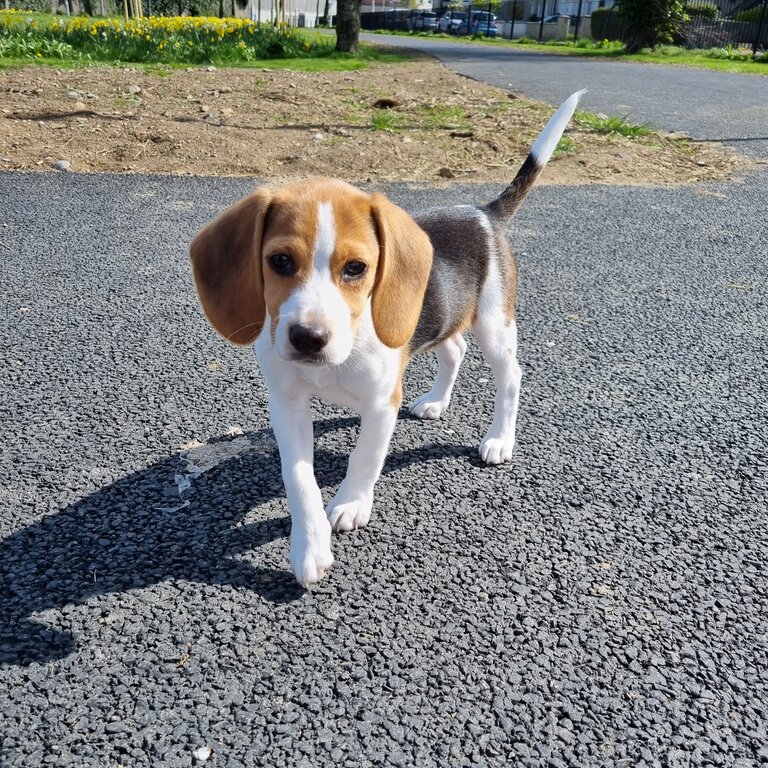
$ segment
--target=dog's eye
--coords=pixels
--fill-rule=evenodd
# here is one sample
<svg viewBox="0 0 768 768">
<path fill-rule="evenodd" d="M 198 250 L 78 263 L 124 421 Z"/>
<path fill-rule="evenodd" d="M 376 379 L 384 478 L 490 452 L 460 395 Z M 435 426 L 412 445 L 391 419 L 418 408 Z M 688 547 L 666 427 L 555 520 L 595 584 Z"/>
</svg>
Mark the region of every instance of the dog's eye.
<svg viewBox="0 0 768 768">
<path fill-rule="evenodd" d="M 274 271 L 283 276 L 291 276 L 295 271 L 295 266 L 292 258 L 287 253 L 277 253 L 270 256 L 268 260 Z"/>
<path fill-rule="evenodd" d="M 360 277 L 364 274 L 367 268 L 366 264 L 360 261 L 354 260 L 347 263 L 344 268 L 343 277 L 348 279 Z"/>
</svg>

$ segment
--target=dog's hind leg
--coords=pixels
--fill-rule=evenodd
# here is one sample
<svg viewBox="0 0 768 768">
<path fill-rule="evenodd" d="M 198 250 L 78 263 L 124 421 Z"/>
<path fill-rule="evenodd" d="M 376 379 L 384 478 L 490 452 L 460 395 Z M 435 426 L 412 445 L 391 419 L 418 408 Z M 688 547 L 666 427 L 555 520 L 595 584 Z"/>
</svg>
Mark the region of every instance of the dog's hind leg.
<svg viewBox="0 0 768 768">
<path fill-rule="evenodd" d="M 517 360 L 517 328 L 512 311 L 505 301 L 509 289 L 504 286 L 496 262 L 489 263 L 489 272 L 480 296 L 477 317 L 473 326 L 476 341 L 493 371 L 496 389 L 493 421 L 479 447 L 480 457 L 488 464 L 500 464 L 511 460 L 515 439 L 515 432 L 522 372 Z"/>
<path fill-rule="evenodd" d="M 460 333 L 456 333 L 446 339 L 434 348 L 438 363 L 438 372 L 434 383 L 430 391 L 415 400 L 409 407 L 410 412 L 415 416 L 422 419 L 437 419 L 448 407 L 456 378 L 467 348 L 466 342 Z"/>
<path fill-rule="evenodd" d="M 474 331 L 475 337 L 494 373 L 496 390 L 493 421 L 480 445 L 479 452 L 482 460 L 488 464 L 498 464 L 510 461 L 515 441 L 515 432 L 522 372 L 517 360 L 517 330 L 515 320 L 501 322 L 501 318 L 497 319 L 498 325 L 487 318 L 475 322 Z"/>
</svg>

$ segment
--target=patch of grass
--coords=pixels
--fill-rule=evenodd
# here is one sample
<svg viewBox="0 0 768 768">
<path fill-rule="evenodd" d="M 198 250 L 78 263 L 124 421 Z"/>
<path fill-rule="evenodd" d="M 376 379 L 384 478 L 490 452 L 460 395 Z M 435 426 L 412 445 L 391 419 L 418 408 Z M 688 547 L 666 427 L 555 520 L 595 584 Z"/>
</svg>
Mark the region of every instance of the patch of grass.
<svg viewBox="0 0 768 768">
<path fill-rule="evenodd" d="M 393 132 L 399 130 L 399 125 L 401 121 L 401 116 L 396 113 L 389 110 L 376 110 L 373 115 L 371 123 L 373 130 Z"/>
<path fill-rule="evenodd" d="M 691 157 L 694 155 L 695 151 L 693 144 L 688 139 L 680 138 L 668 138 L 667 140 L 671 145 L 675 147 L 677 151 L 686 156 Z"/>
<path fill-rule="evenodd" d="M 403 130 L 460 130 L 469 128 L 469 119 L 464 108 L 457 105 L 438 105 L 410 104 L 406 112 L 395 109 L 374 109 L 370 121 L 371 127 L 376 130 L 393 132 Z M 365 109 L 366 105 L 360 102 L 352 102 L 354 106 Z M 351 124 L 355 120 L 350 119 Z"/>
<path fill-rule="evenodd" d="M 559 141 L 554 151 L 555 154 L 563 154 L 575 151 L 576 147 L 575 143 L 571 137 L 567 136 L 563 136 Z"/>
<path fill-rule="evenodd" d="M 465 128 L 468 124 L 468 119 L 464 108 L 457 105 L 445 105 L 419 106 L 414 109 L 414 117 L 423 119 L 426 128 Z"/>
<path fill-rule="evenodd" d="M 173 74 L 173 69 L 166 65 L 162 65 L 150 64 L 145 67 L 144 71 L 148 74 L 154 75 L 158 77 L 169 77 Z"/>
<path fill-rule="evenodd" d="M 345 114 L 344 119 L 347 124 L 354 126 L 362 125 L 363 123 L 367 122 L 367 117 L 363 117 L 359 112 L 350 112 Z"/>
<path fill-rule="evenodd" d="M 502 45 L 525 45 L 527 49 L 545 53 L 615 59 L 653 64 L 664 64 L 691 67 L 736 73 L 768 75 L 768 57 L 755 58 L 749 49 L 729 47 L 722 49 L 687 49 L 674 46 L 661 46 L 656 49 L 646 49 L 634 54 L 627 53 L 625 46 L 618 41 L 551 41 L 546 43 L 511 41 L 502 41 Z"/>
<path fill-rule="evenodd" d="M 474 38 L 466 36 L 458 38 L 461 42 L 489 46 L 516 47 L 523 46 L 528 50 L 544 53 L 598 58 L 617 59 L 646 63 L 656 63 L 699 68 L 737 73 L 768 75 L 768 55 L 754 57 L 749 49 L 731 46 L 709 49 L 688 49 L 672 46 L 661 46 L 655 49 L 645 49 L 639 53 L 629 54 L 623 42 L 607 40 L 595 41 L 583 37 L 577 41 L 570 39 L 563 41 L 556 40 L 539 42 L 531 38 L 521 38 L 514 40 L 499 38 Z M 439 33 L 427 33 L 429 37 L 456 41 L 457 37 Z M 412 33 L 382 30 L 382 34 L 408 36 Z"/>
<path fill-rule="evenodd" d="M 602 135 L 608 135 L 612 134 L 619 135 L 629 138 L 639 138 L 647 136 L 653 133 L 652 129 L 647 126 L 628 122 L 625 117 L 615 116 L 603 116 L 581 111 L 577 111 L 575 115 L 575 124 Z"/>
</svg>

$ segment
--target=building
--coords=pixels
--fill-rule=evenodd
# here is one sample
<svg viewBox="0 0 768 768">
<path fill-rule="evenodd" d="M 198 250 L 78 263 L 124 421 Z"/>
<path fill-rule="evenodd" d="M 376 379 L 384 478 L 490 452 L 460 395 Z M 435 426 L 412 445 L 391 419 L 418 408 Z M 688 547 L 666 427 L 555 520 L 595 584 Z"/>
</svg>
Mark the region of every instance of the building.
<svg viewBox="0 0 768 768">
<path fill-rule="evenodd" d="M 243 11 L 238 11 L 238 15 L 266 23 L 272 22 L 275 18 L 279 21 L 295 27 L 314 27 L 318 25 L 318 20 L 327 12 L 330 19 L 336 15 L 337 6 L 336 0 L 329 0 L 326 10 L 326 0 L 259 0 L 249 0 L 248 4 Z"/>
</svg>

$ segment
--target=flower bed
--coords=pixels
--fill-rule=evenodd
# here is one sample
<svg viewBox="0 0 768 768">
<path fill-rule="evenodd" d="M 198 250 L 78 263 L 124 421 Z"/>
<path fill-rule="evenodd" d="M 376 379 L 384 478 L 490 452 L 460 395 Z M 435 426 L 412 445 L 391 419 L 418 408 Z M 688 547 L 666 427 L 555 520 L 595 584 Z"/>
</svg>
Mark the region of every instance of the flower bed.
<svg viewBox="0 0 768 768">
<path fill-rule="evenodd" d="M 0 58 L 79 58 L 96 61 L 179 63 L 232 63 L 275 58 L 293 58 L 316 53 L 325 46 L 319 41 L 311 42 L 299 32 L 284 26 L 258 25 L 248 19 L 200 17 L 147 17 L 126 22 L 116 19 L 95 19 L 88 17 L 55 18 L 16 11 L 0 12 Z"/>
</svg>

